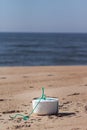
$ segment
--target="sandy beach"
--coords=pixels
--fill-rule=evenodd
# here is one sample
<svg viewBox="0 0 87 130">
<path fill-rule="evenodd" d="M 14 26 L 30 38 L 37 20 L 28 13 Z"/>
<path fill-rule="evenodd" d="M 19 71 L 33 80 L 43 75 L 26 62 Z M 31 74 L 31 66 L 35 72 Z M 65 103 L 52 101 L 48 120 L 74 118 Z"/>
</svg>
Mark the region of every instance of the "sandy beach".
<svg viewBox="0 0 87 130">
<path fill-rule="evenodd" d="M 87 130 L 87 66 L 46 66 L 42 67 L 38 66 L 39 67 L 0 67 L 0 130 L 51 130 Z M 46 96 L 55 97 L 59 99 L 59 113 L 56 115 L 39 116 L 34 114 L 32 114 L 29 120 L 25 121 L 20 117 L 18 117 L 13 120 L 8 116 L 13 116 L 18 113 L 22 114 L 27 115 L 31 112 L 32 108 L 32 102 L 33 98 L 40 97 L 41 95 L 41 88 L 44 87 Z"/>
</svg>

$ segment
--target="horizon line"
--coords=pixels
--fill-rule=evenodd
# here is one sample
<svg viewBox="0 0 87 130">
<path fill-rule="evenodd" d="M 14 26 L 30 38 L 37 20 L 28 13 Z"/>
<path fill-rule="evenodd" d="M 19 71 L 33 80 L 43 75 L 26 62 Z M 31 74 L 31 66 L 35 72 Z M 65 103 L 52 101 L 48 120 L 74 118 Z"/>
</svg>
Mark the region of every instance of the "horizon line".
<svg viewBox="0 0 87 130">
<path fill-rule="evenodd" d="M 86 34 L 87 32 L 40 32 L 36 31 L 38 32 L 34 31 L 29 32 L 27 31 L 21 31 L 23 32 L 17 31 L 0 31 L 0 33 L 54 33 L 67 34 L 71 33 L 72 34 L 83 34 L 81 33 Z"/>
</svg>

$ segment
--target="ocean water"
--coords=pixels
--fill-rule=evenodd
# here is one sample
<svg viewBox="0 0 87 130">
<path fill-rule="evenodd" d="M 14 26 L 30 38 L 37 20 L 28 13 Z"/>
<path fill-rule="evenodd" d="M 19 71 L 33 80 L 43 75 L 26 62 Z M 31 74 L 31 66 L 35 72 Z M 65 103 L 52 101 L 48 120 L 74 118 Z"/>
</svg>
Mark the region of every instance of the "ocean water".
<svg viewBox="0 0 87 130">
<path fill-rule="evenodd" d="M 49 66 L 56 65 L 87 65 L 87 34 L 75 33 L 0 33 L 0 66 L 46 66 L 51 65 Z"/>
</svg>

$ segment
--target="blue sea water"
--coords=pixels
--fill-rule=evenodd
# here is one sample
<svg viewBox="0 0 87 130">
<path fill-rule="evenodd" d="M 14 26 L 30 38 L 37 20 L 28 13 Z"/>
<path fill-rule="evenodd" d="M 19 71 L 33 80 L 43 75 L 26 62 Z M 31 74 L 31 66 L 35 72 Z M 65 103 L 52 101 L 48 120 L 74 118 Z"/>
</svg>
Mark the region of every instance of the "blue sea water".
<svg viewBox="0 0 87 130">
<path fill-rule="evenodd" d="M 0 66 L 36 66 L 61 65 L 87 65 L 87 34 L 83 33 L 84 34 L 78 33 L 0 33 Z"/>
</svg>

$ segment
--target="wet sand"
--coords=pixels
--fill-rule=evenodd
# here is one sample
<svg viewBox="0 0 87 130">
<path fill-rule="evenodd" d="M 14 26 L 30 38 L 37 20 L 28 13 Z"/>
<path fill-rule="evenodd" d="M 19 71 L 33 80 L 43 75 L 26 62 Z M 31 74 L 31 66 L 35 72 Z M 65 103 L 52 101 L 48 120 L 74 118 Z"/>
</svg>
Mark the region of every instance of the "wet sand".
<svg viewBox="0 0 87 130">
<path fill-rule="evenodd" d="M 87 66 L 53 66 L 43 67 L 37 66 L 39 67 L 0 67 L 0 130 L 50 130 L 87 130 Z M 34 114 L 32 114 L 29 120 L 25 121 L 20 117 L 18 117 L 13 120 L 8 116 L 13 116 L 18 113 L 27 115 L 31 112 L 32 108 L 32 99 L 36 97 L 40 97 L 41 95 L 41 89 L 44 85 L 46 96 L 55 97 L 59 99 L 59 113 L 56 115 L 38 116 Z"/>
</svg>

